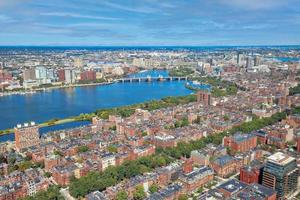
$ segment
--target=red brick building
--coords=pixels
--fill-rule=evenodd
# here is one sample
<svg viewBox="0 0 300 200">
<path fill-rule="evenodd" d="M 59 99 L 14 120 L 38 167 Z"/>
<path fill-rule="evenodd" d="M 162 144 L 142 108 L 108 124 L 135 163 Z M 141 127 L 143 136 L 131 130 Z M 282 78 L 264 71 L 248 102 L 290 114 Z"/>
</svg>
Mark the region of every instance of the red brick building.
<svg viewBox="0 0 300 200">
<path fill-rule="evenodd" d="M 180 182 L 182 182 L 184 190 L 185 191 L 188 193 L 190 193 L 201 187 L 209 182 L 213 180 L 214 175 L 214 171 L 211 168 L 203 166 L 203 167 L 190 171 L 192 172 L 185 173 L 179 178 Z"/>
<path fill-rule="evenodd" d="M 164 148 L 169 147 L 175 147 L 177 144 L 176 138 L 174 136 L 170 135 L 158 135 L 153 138 L 153 142 L 157 149 L 157 147 L 162 147 Z"/>
<path fill-rule="evenodd" d="M 255 183 L 260 183 L 262 179 L 262 167 L 260 166 L 256 166 L 250 167 L 252 166 L 247 166 L 240 169 L 240 181 L 248 184 Z"/>
<path fill-rule="evenodd" d="M 16 127 L 14 128 L 15 138 L 15 142 L 16 148 L 18 151 L 22 151 L 23 149 L 38 145 L 39 145 L 40 141 L 39 136 L 39 127 L 33 122 L 29 123 L 25 123 L 24 126 L 20 125 L 20 124 Z"/>
<path fill-rule="evenodd" d="M 297 151 L 300 152 L 300 134 L 298 132 L 297 137 Z"/>
<path fill-rule="evenodd" d="M 74 166 L 63 167 L 61 166 L 57 166 L 53 168 L 52 172 L 52 176 L 54 180 L 57 184 L 62 185 L 62 186 L 70 184 L 70 178 L 74 175 L 74 171 L 78 168 Z"/>
<path fill-rule="evenodd" d="M 217 158 L 217 159 L 211 162 L 211 166 L 214 170 L 218 176 L 225 177 L 234 173 L 237 171 L 237 164 L 236 160 L 232 157 L 228 155 L 223 156 Z"/>
<path fill-rule="evenodd" d="M 205 106 L 207 106 L 211 105 L 211 93 L 206 91 L 201 91 L 203 90 L 199 91 L 198 91 L 196 95 L 197 95 L 197 102 Z"/>
<path fill-rule="evenodd" d="M 237 152 L 245 152 L 250 150 L 256 147 L 257 145 L 257 136 L 256 136 L 252 134 L 242 134 L 238 133 L 236 134 L 228 137 L 224 137 L 223 142 L 224 146 L 229 147 L 233 150 Z"/>
<path fill-rule="evenodd" d="M 64 82 L 66 80 L 65 77 L 65 70 L 63 69 L 59 69 L 61 70 L 58 70 L 57 74 L 58 72 L 58 79 L 60 82 Z"/>
<path fill-rule="evenodd" d="M 3 70 L 0 70 L 0 83 L 3 82 L 12 80 L 12 76 L 11 73 L 8 72 Z"/>
<path fill-rule="evenodd" d="M 187 174 L 193 171 L 193 160 L 191 159 L 186 159 L 183 165 L 183 171 L 186 175 Z"/>
<path fill-rule="evenodd" d="M 94 71 L 83 71 L 85 72 L 81 72 L 80 75 L 80 80 L 84 80 L 82 81 L 86 80 L 84 81 L 91 80 L 96 80 L 96 72 Z"/>
</svg>

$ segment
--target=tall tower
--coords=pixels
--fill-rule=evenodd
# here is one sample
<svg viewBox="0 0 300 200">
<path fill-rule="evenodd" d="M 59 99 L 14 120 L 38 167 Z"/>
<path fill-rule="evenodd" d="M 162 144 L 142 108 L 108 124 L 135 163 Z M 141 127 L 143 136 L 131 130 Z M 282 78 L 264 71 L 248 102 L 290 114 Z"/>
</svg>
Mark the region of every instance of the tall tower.
<svg viewBox="0 0 300 200">
<path fill-rule="evenodd" d="M 15 138 L 15 142 L 17 151 L 21 151 L 27 148 L 34 146 L 39 145 L 40 141 L 39 136 L 39 127 L 33 122 L 29 123 L 24 123 L 24 125 L 18 124 L 17 127 L 14 128 Z"/>
<path fill-rule="evenodd" d="M 300 152 L 300 131 L 297 135 L 297 151 Z"/>
<path fill-rule="evenodd" d="M 198 91 L 196 95 L 197 95 L 197 102 L 205 106 L 207 106 L 211 105 L 211 93 L 207 91 L 201 90 L 202 91 Z"/>
<path fill-rule="evenodd" d="M 256 57 L 255 55 L 254 62 L 254 66 L 259 66 L 261 63 L 261 58 L 257 55 Z"/>
<path fill-rule="evenodd" d="M 263 171 L 263 179 L 262 183 L 264 186 L 272 188 L 276 190 L 277 194 L 277 199 L 281 200 L 286 199 L 290 195 L 297 190 L 298 180 L 298 176 L 299 172 L 297 166 L 296 159 L 285 154 L 280 152 L 278 152 L 268 157 L 266 165 Z"/>
<path fill-rule="evenodd" d="M 249 70 L 250 69 L 253 67 L 253 62 L 252 57 L 248 56 L 246 60 L 246 68 L 248 72 Z"/>
<path fill-rule="evenodd" d="M 244 57 L 242 53 L 243 52 L 237 52 L 237 65 L 241 66 L 243 61 L 243 57 Z"/>
</svg>

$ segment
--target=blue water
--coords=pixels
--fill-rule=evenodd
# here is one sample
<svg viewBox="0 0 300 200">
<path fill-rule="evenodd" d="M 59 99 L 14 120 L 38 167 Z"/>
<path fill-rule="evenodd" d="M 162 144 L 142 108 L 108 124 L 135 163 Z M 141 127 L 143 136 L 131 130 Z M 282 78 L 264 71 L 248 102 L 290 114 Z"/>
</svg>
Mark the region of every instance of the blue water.
<svg viewBox="0 0 300 200">
<path fill-rule="evenodd" d="M 48 127 L 43 127 L 39 129 L 39 131 L 41 135 L 45 134 L 49 132 L 56 131 L 60 130 L 73 128 L 81 126 L 89 125 L 92 122 L 88 121 L 80 121 L 76 122 L 73 122 L 62 124 L 57 125 Z M 0 142 L 9 141 L 14 141 L 15 139 L 15 137 L 13 133 L 9 134 L 3 135 L 0 136 Z"/>
<path fill-rule="evenodd" d="M 64 118 L 78 115 L 82 113 L 89 113 L 102 108 L 109 108 L 133 104 L 162 98 L 168 96 L 180 96 L 189 94 L 192 92 L 184 87 L 185 81 L 159 82 L 154 81 L 152 82 L 116 83 L 111 85 L 78 87 L 74 88 L 58 89 L 49 90 L 28 95 L 15 95 L 0 97 L 0 108 L 1 112 L 0 119 L 0 130 L 14 127 L 16 124 L 30 121 L 41 122 L 56 118 Z M 158 74 L 167 75 L 167 71 L 150 71 L 142 75 L 158 73 Z M 9 136 L 1 136 L 5 138 Z"/>
<path fill-rule="evenodd" d="M 273 58 L 281 62 L 300 62 L 300 58 L 294 57 L 277 57 Z"/>
</svg>

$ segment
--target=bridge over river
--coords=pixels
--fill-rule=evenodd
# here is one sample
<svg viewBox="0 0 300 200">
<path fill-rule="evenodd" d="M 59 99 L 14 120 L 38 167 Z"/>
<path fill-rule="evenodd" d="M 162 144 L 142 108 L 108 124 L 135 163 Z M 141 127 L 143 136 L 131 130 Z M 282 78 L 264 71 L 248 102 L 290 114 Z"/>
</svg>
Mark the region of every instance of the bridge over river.
<svg viewBox="0 0 300 200">
<path fill-rule="evenodd" d="M 172 77 L 170 76 L 166 77 L 162 76 L 154 77 L 149 76 L 145 77 L 134 77 L 126 78 L 116 79 L 115 82 L 119 82 L 123 83 L 128 82 L 143 82 L 160 81 L 179 81 L 186 80 L 184 81 L 188 80 L 188 77 Z"/>
</svg>

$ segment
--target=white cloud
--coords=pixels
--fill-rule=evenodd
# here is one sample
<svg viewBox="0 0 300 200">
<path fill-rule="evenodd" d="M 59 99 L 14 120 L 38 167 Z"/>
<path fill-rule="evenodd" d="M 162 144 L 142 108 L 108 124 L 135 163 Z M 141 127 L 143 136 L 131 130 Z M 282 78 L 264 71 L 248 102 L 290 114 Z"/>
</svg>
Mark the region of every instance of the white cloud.
<svg viewBox="0 0 300 200">
<path fill-rule="evenodd" d="M 0 14 L 0 22 L 3 23 L 8 23 L 15 22 L 15 20 L 10 17 L 9 16 Z"/>
<path fill-rule="evenodd" d="M 290 0 L 217 0 L 220 2 L 227 5 L 236 7 L 247 10 L 253 10 L 270 9 L 275 8 L 284 5 L 288 4 L 292 1 Z"/>
<path fill-rule="evenodd" d="M 99 16 L 89 15 L 78 14 L 74 13 L 64 12 L 49 12 L 47 13 L 40 13 L 40 15 L 45 16 L 63 17 L 80 18 L 86 19 L 103 20 L 120 20 L 120 18 L 108 17 Z"/>
<path fill-rule="evenodd" d="M 110 1 L 104 1 L 103 4 L 107 6 L 112 8 L 126 11 L 142 13 L 146 13 L 146 14 L 158 12 L 158 10 L 151 7 L 141 6 L 135 6 L 129 7 L 131 6 L 122 5 L 118 3 L 108 2 Z"/>
<path fill-rule="evenodd" d="M 0 0 L 0 8 L 5 7 L 13 6 L 19 4 L 31 1 L 29 0 Z"/>
</svg>

